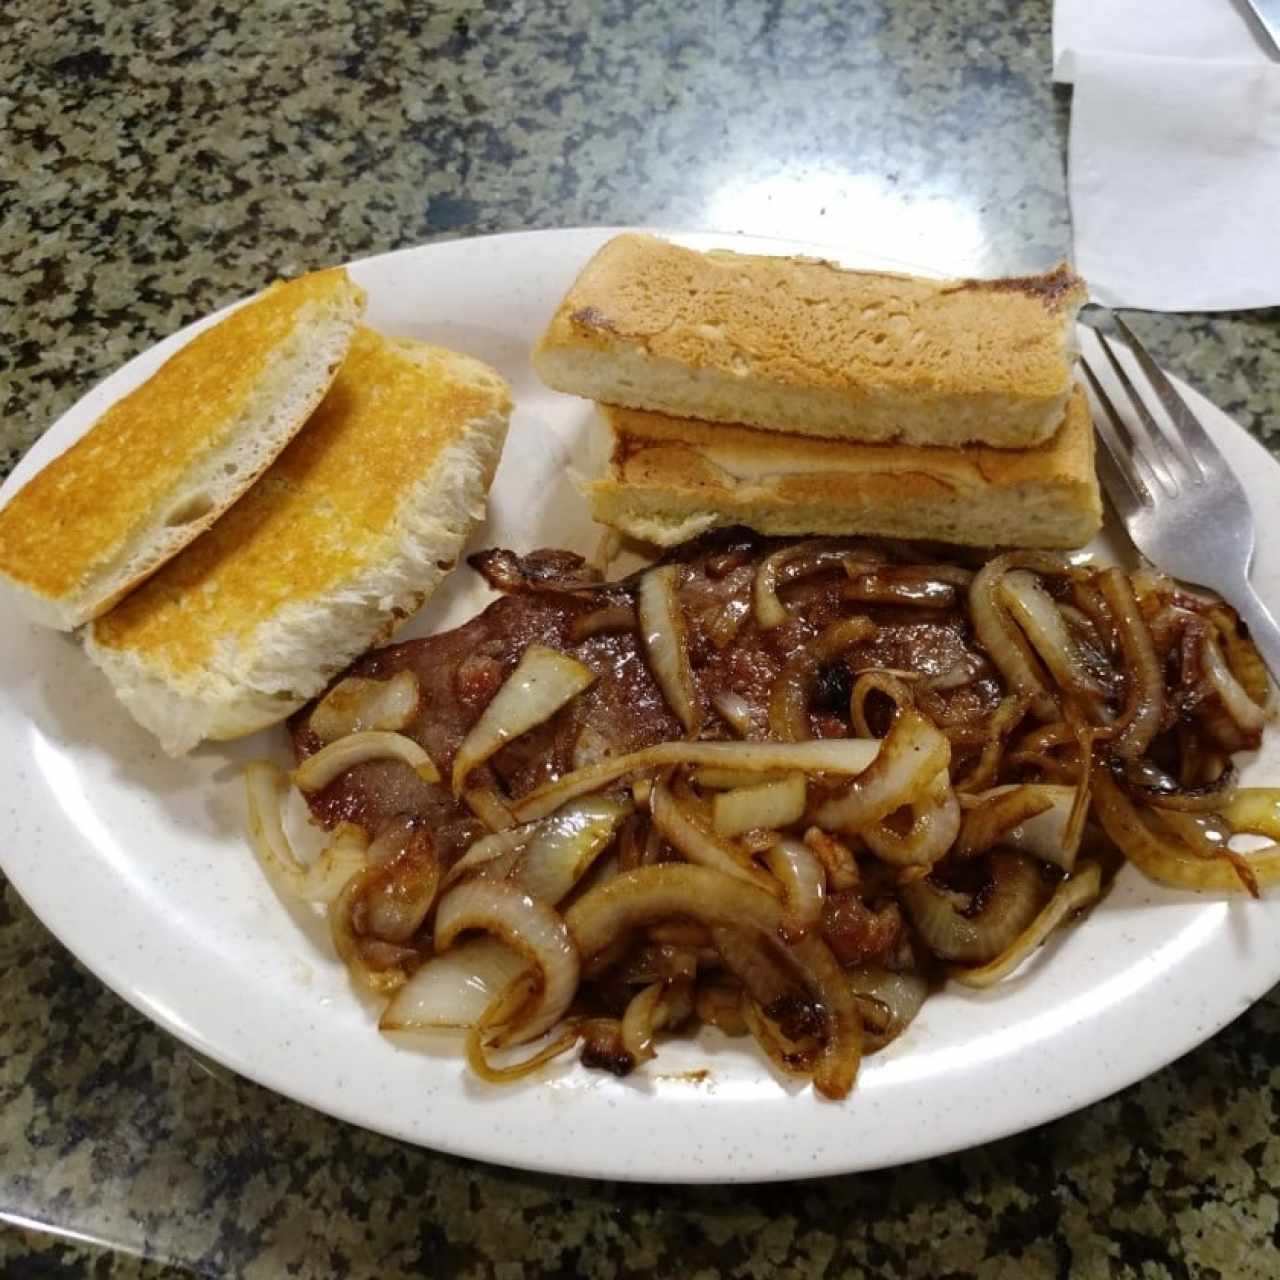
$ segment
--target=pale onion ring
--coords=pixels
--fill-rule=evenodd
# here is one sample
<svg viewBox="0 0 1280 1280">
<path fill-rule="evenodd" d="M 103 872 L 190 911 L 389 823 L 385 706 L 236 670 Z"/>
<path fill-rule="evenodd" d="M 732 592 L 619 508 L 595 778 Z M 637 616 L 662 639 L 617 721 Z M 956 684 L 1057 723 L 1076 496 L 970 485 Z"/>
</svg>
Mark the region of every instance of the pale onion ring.
<svg viewBox="0 0 1280 1280">
<path fill-rule="evenodd" d="M 298 860 L 284 829 L 281 810 L 280 791 L 288 776 L 272 762 L 258 761 L 245 766 L 245 778 L 251 843 L 264 869 L 284 888 L 300 900 L 329 903 L 338 896 L 344 887 L 366 864 L 367 839 L 360 829 L 349 823 L 342 824 L 331 843 L 313 863 L 305 865 Z"/>
<path fill-rule="evenodd" d="M 721 690 L 711 696 L 711 704 L 719 716 L 741 737 L 747 737 L 754 729 L 757 713 L 741 695 L 728 690 Z"/>
<path fill-rule="evenodd" d="M 1203 655 L 1205 674 L 1219 696 L 1224 708 L 1238 728 L 1246 734 L 1255 735 L 1261 733 L 1266 723 L 1266 713 L 1249 695 L 1227 665 L 1217 641 L 1214 636 L 1205 636 Z"/>
<path fill-rule="evenodd" d="M 293 772 L 292 781 L 304 792 L 315 792 L 325 787 L 341 774 L 359 764 L 386 758 L 399 759 L 412 769 L 426 782 L 439 782 L 439 772 L 424 749 L 415 741 L 399 733 L 384 731 L 364 731 L 345 736 L 329 744 L 302 762 Z"/>
<path fill-rule="evenodd" d="M 948 741 L 930 722 L 913 709 L 901 711 L 875 760 L 845 793 L 820 805 L 813 814 L 813 821 L 824 829 L 856 834 L 873 825 L 927 789 L 937 774 L 949 765 L 950 749 Z"/>
<path fill-rule="evenodd" d="M 512 883 L 472 880 L 457 885 L 441 898 L 434 921 L 434 945 L 437 953 L 446 951 L 458 934 L 467 929 L 484 929 L 523 954 L 540 975 L 540 986 L 514 1026 L 509 1026 L 499 1039 L 502 1044 L 523 1044 L 546 1032 L 564 1015 L 576 991 L 580 974 L 579 954 L 565 922 L 550 906 L 538 902 Z"/>
<path fill-rule="evenodd" d="M 328 692 L 308 717 L 308 728 L 325 744 L 353 733 L 370 730 L 401 731 L 415 718 L 420 698 L 420 687 L 416 675 L 410 670 L 402 670 L 386 679 L 371 679 L 351 676 L 341 681 Z"/>
<path fill-rule="evenodd" d="M 1096 704 L 1102 701 L 1104 692 L 1086 669 L 1057 604 L 1032 573 L 1024 569 L 1013 569 L 1004 575 L 997 586 L 1000 600 L 1016 621 L 1059 686 L 1066 691 Z"/>
<path fill-rule="evenodd" d="M 791 943 L 801 937 L 820 924 L 825 896 L 825 873 L 822 863 L 806 845 L 796 840 L 782 837 L 769 846 L 764 855 L 767 865 L 782 886 L 784 907 L 783 938 Z"/>
<path fill-rule="evenodd" d="M 597 674 L 570 656 L 541 645 L 530 645 L 459 746 L 453 761 L 452 788 L 455 798 L 461 796 L 468 773 L 491 757 L 508 742 L 547 720 L 563 706 L 595 682 Z"/>
<path fill-rule="evenodd" d="M 467 940 L 439 955 L 432 956 L 397 991 L 381 1015 L 379 1026 L 384 1032 L 439 1028 L 469 1028 L 478 1023 L 495 998 L 518 976 L 528 969 L 528 960 L 497 937 L 483 936 Z"/>
<path fill-rule="evenodd" d="M 1025 700 L 1036 717 L 1046 722 L 1059 717 L 1057 702 L 1044 679 L 1043 670 L 1020 631 L 1015 627 L 999 597 L 999 582 L 1014 563 L 1014 555 L 1007 554 L 993 558 L 975 576 L 969 591 L 969 610 L 976 637 L 990 658 L 1016 692 Z"/>
<path fill-rule="evenodd" d="M 725 837 L 733 837 L 754 829 L 778 830 L 799 821 L 805 812 L 807 792 L 806 779 L 804 773 L 794 772 L 776 780 L 765 780 L 753 785 L 718 792 L 712 799 L 712 825 L 716 834 Z"/>
<path fill-rule="evenodd" d="M 910 828 L 901 834 L 882 820 L 861 830 L 859 834 L 872 853 L 882 861 L 901 867 L 928 867 L 940 860 L 950 849 L 961 827 L 961 812 L 946 769 L 941 769 L 935 776 L 922 795 L 906 802 L 913 816 Z"/>
<path fill-rule="evenodd" d="M 637 614 L 642 639 L 652 672 L 668 704 L 690 737 L 696 736 L 703 719 L 701 701 L 689 658 L 687 627 L 678 595 L 680 568 L 676 565 L 665 565 L 651 570 L 642 577 L 637 596 Z"/>
</svg>

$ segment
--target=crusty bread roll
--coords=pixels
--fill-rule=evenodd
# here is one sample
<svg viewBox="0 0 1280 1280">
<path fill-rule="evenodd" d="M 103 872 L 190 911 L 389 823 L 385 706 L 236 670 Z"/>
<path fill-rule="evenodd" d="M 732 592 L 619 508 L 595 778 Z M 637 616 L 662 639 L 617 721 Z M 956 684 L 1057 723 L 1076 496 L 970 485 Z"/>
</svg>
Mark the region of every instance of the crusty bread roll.
<svg viewBox="0 0 1280 1280">
<path fill-rule="evenodd" d="M 102 613 L 194 539 L 252 485 L 316 409 L 346 355 L 364 311 L 365 294 L 340 268 L 277 284 L 186 344 L 143 384 L 111 406 L 80 440 L 38 472 L 0 511 L 0 578 L 27 616 L 42 624 L 69 630 Z"/>
<path fill-rule="evenodd" d="M 962 450 L 824 441 L 601 406 L 608 459 L 603 472 L 583 485 L 594 518 L 627 535 L 668 547 L 715 527 L 743 524 L 766 534 L 869 534 L 985 546 L 1072 548 L 1085 544 L 1101 526 L 1101 500 L 1093 464 L 1094 436 L 1085 394 L 1078 389 L 1070 400 L 1062 427 L 1047 444 L 1019 451 L 974 447 Z"/>
<path fill-rule="evenodd" d="M 647 235 L 628 233 L 609 241 L 580 273 L 533 352 L 534 369 L 554 389 L 612 404 L 791 433 L 867 441 L 952 447 L 975 441 L 995 447 L 1022 448 L 1042 443 L 1057 431 L 1072 384 L 1076 315 L 1086 296 L 1083 283 L 1064 265 L 1043 276 L 989 280 L 935 280 L 845 269 L 817 260 L 689 250 Z"/>
<path fill-rule="evenodd" d="M 205 738 L 235 738 L 282 719 L 317 693 L 355 657 L 386 637 L 419 606 L 456 562 L 469 535 L 481 520 L 508 426 L 509 388 L 496 372 L 475 359 L 417 342 L 387 339 L 362 329 L 325 400 L 307 425 L 248 494 L 207 532 L 110 612 L 94 622 L 86 637 L 87 650 L 135 718 L 158 736 L 166 752 L 180 755 Z"/>
</svg>

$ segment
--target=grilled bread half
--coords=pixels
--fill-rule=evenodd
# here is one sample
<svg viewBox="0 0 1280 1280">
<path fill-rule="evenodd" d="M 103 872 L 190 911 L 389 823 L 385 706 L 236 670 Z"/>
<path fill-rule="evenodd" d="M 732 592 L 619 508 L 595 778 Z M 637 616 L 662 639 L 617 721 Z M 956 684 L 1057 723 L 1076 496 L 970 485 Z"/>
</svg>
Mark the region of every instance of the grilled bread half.
<svg viewBox="0 0 1280 1280">
<path fill-rule="evenodd" d="M 1082 281 L 1065 265 L 1041 276 L 987 280 L 937 280 L 845 269 L 821 260 L 693 251 L 647 235 L 623 234 L 608 242 L 580 273 L 535 349 L 533 366 L 553 389 L 612 404 L 790 433 L 863 441 L 950 447 L 975 442 L 994 447 L 1023 448 L 1046 442 L 1060 426 L 1072 383 L 1076 315 L 1087 295 Z"/>
<path fill-rule="evenodd" d="M 275 285 L 187 343 L 140 386 L 110 407 L 81 439 L 43 468 L 0 511 L 0 577 L 25 613 L 38 623 L 69 630 L 104 612 L 199 535 L 252 485 L 320 404 L 349 349 L 364 311 L 365 293 L 339 268 Z"/>
<path fill-rule="evenodd" d="M 389 339 L 362 329 L 328 394 L 311 420 L 246 496 L 184 551 L 88 630 L 85 647 L 136 720 L 156 735 L 169 754 L 182 754 L 204 739 L 236 738 L 282 719 L 324 688 L 331 678 L 414 613 L 456 562 L 469 535 L 481 520 L 508 426 L 510 400 L 508 386 L 494 370 L 472 358 L 418 342 Z"/>
<path fill-rule="evenodd" d="M 711 528 L 743 524 L 766 534 L 867 534 L 991 547 L 1072 548 L 1085 544 L 1101 526 L 1102 507 L 1094 466 L 1094 437 L 1086 396 L 1078 388 L 1070 400 L 1063 425 L 1049 442 L 1021 451 L 974 447 L 962 450 L 825 441 L 603 406 L 608 459 L 602 474 L 583 485 L 594 518 L 629 535 L 662 546 L 672 546 Z"/>
</svg>

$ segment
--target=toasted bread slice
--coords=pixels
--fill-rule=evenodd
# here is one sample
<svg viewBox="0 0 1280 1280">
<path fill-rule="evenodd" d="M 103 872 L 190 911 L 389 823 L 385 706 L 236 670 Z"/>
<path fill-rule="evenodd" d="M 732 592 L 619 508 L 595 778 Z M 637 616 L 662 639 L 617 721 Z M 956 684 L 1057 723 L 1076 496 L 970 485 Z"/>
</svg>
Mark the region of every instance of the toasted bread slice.
<svg viewBox="0 0 1280 1280">
<path fill-rule="evenodd" d="M 33 621 L 69 630 L 102 613 L 204 531 L 261 475 L 319 405 L 346 355 L 364 311 L 365 294 L 340 268 L 277 284 L 186 344 L 144 383 L 110 407 L 77 442 L 36 474 L 0 511 L 0 578 Z"/>
<path fill-rule="evenodd" d="M 1094 436 L 1085 394 L 1077 389 L 1058 433 L 1047 444 L 1019 451 L 972 447 L 961 450 L 825 441 L 602 406 L 610 456 L 603 473 L 583 486 L 594 517 L 627 535 L 669 547 L 714 527 L 745 524 L 765 534 L 869 534 L 993 547 L 1070 548 L 1085 544 L 1101 526 L 1101 499 L 1093 464 Z"/>
<path fill-rule="evenodd" d="M 321 690 L 334 675 L 414 613 L 456 562 L 470 533 L 480 523 L 507 429 L 510 406 L 508 386 L 493 369 L 469 357 L 417 342 L 387 339 L 362 329 L 329 393 L 312 419 L 249 493 L 194 543 L 88 630 L 86 648 L 136 719 L 158 736 L 166 752 L 180 755 L 205 738 L 235 738 L 282 719 Z"/>
<path fill-rule="evenodd" d="M 784 432 L 865 441 L 952 447 L 974 441 L 996 447 L 1023 448 L 1047 441 L 1059 427 L 1072 383 L 1076 315 L 1086 296 L 1083 283 L 1064 265 L 1042 276 L 989 280 L 937 280 L 845 269 L 819 260 L 689 250 L 647 235 L 624 234 L 608 242 L 580 273 L 533 352 L 535 370 L 554 389 L 607 403 Z"/>
</svg>

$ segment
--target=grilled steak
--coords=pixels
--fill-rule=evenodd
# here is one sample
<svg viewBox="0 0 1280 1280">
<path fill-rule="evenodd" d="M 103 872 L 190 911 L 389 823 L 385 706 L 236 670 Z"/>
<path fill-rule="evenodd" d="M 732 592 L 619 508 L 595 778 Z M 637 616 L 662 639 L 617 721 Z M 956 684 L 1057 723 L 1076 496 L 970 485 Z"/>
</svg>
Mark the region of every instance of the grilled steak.
<svg viewBox="0 0 1280 1280">
<path fill-rule="evenodd" d="M 505 595 L 469 622 L 449 632 L 386 647 L 361 658 L 345 674 L 383 680 L 406 668 L 415 672 L 422 694 L 418 716 L 403 732 L 423 745 L 445 778 L 463 738 L 531 643 L 567 652 L 599 674 L 594 686 L 546 723 L 507 745 L 469 780 L 514 798 L 590 761 L 679 737 L 682 732 L 647 665 L 640 637 L 625 613 L 633 604 L 639 577 L 606 584 L 574 553 L 541 550 L 523 557 L 501 549 L 472 555 L 469 564 Z M 719 691 L 736 693 L 758 712 L 758 736 L 767 734 L 766 710 L 774 682 L 787 659 L 834 620 L 864 613 L 877 624 L 874 636 L 822 670 L 810 706 L 814 736 L 850 734 L 848 693 L 854 671 L 880 666 L 938 678 L 966 664 L 981 670 L 964 617 L 946 583 L 921 586 L 913 567 L 896 565 L 883 549 L 872 551 L 884 564 L 854 581 L 838 562 L 794 566 L 793 580 L 779 586 L 790 619 L 777 628 L 761 632 L 752 614 L 752 587 L 761 561 L 789 543 L 734 529 L 705 536 L 677 549 L 665 561 L 683 565 L 680 597 L 699 694 L 708 708 Z M 446 786 L 426 783 L 399 761 L 381 759 L 355 767 L 309 798 L 315 817 L 328 829 L 345 819 L 373 834 L 394 815 L 413 815 L 428 823 L 444 863 L 451 863 L 484 829 L 467 808 L 454 801 Z M 993 676 L 934 692 L 934 714 L 955 724 L 983 718 L 999 700 L 1000 686 Z M 308 728 L 309 706 L 290 721 L 296 753 L 301 760 L 323 745 Z M 732 736 L 727 725 L 709 713 L 703 737 Z M 608 629 L 583 634 L 603 618 Z M 926 594 L 928 603 L 899 603 Z"/>
</svg>

